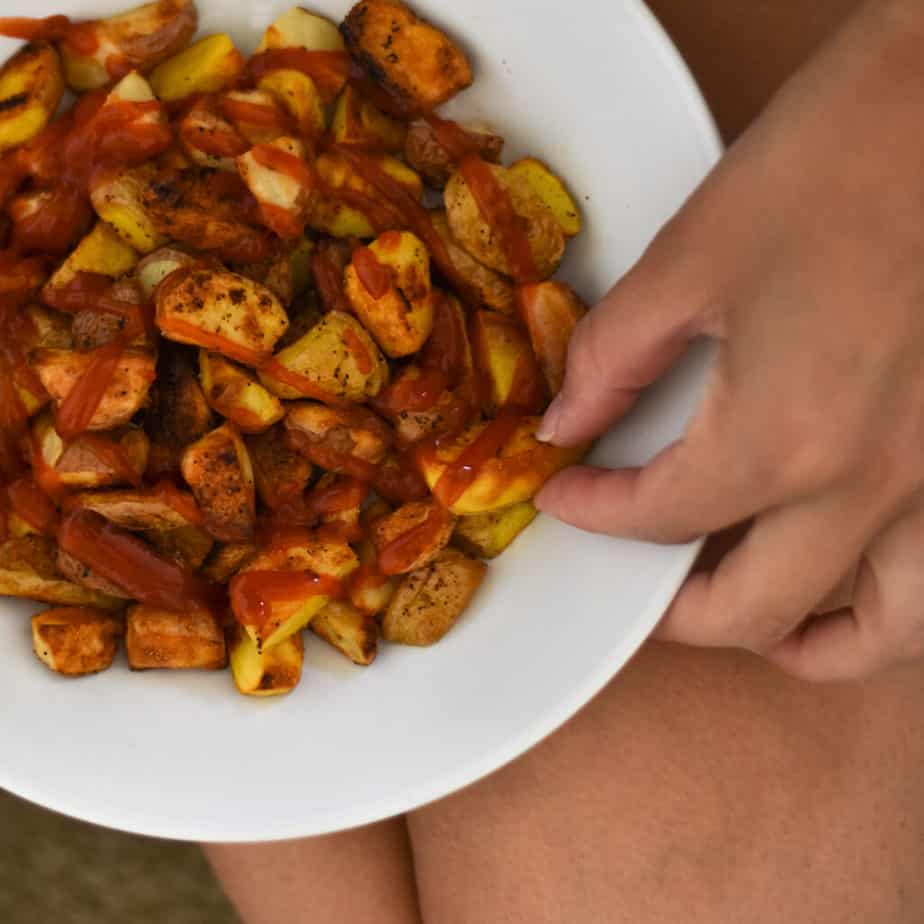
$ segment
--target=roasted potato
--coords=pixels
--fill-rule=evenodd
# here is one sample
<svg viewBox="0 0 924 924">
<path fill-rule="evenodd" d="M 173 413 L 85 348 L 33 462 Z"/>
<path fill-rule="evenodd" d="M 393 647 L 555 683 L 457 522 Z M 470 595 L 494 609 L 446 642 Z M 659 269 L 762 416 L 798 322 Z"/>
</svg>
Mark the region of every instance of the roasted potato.
<svg viewBox="0 0 924 924">
<path fill-rule="evenodd" d="M 385 610 L 398 585 L 399 577 L 383 575 L 377 566 L 377 554 L 374 542 L 367 534 L 357 545 L 357 554 L 361 567 L 351 577 L 348 590 L 350 603 L 364 614 L 375 615 Z M 379 498 L 363 510 L 360 521 L 368 530 L 377 520 L 392 511 L 390 506 Z"/>
<path fill-rule="evenodd" d="M 271 648 L 260 647 L 242 627 L 236 624 L 230 628 L 228 641 L 231 669 L 236 687 L 242 694 L 256 696 L 270 696 L 288 693 L 296 687 L 300 681 L 304 656 L 303 640 L 300 632 L 296 632 Z"/>
<path fill-rule="evenodd" d="M 323 97 L 312 78 L 298 70 L 289 69 L 271 70 L 260 79 L 257 84 L 258 90 L 270 95 L 288 115 L 294 123 L 301 137 L 312 139 L 318 138 L 325 132 L 327 120 Z"/>
<path fill-rule="evenodd" d="M 275 394 L 284 399 L 327 396 L 353 402 L 362 402 L 378 393 L 387 381 L 388 367 L 377 346 L 365 329 L 354 317 L 340 312 L 329 312 L 300 339 L 275 355 L 272 366 L 260 370 L 261 381 Z"/>
<path fill-rule="evenodd" d="M 0 595 L 22 597 L 63 606 L 86 606 L 113 609 L 122 605 L 122 601 L 106 594 L 68 581 L 59 570 L 56 562 L 57 548 L 53 540 L 34 534 L 10 539 L 0 544 Z"/>
<path fill-rule="evenodd" d="M 81 92 L 102 87 L 133 69 L 146 72 L 184 46 L 196 31 L 198 18 L 194 0 L 157 0 L 110 18 L 82 24 L 78 34 L 72 34 L 61 43 L 60 48 L 67 83 L 74 91 Z"/>
<path fill-rule="evenodd" d="M 223 424 L 187 448 L 182 456 L 181 469 L 183 477 L 192 490 L 201 510 L 205 527 L 216 538 L 225 542 L 248 542 L 253 538 L 256 513 L 253 472 L 246 447 L 238 432 L 230 424 Z"/>
<path fill-rule="evenodd" d="M 64 91 L 64 85 L 59 57 L 53 47 L 44 43 L 32 43 L 25 46 L 8 60 L 0 69 L 0 154 L 32 139 L 44 128 L 56 111 Z"/>
<path fill-rule="evenodd" d="M 143 192 L 155 174 L 155 168 L 150 163 L 128 169 L 116 167 L 94 171 L 91 183 L 90 196 L 96 214 L 111 227 L 127 244 L 140 253 L 149 254 L 167 242 L 166 238 L 158 232 L 143 204 Z"/>
<path fill-rule="evenodd" d="M 521 532 L 532 523 L 538 514 L 534 505 L 528 501 L 490 513 L 461 517 L 457 520 L 452 542 L 463 551 L 472 556 L 489 559 L 495 558 L 508 548 Z"/>
<path fill-rule="evenodd" d="M 146 301 L 151 301 L 155 290 L 160 283 L 175 270 L 197 263 L 196 258 L 182 250 L 172 247 L 162 247 L 142 258 L 137 265 L 136 272 L 136 278 Z"/>
<path fill-rule="evenodd" d="M 269 357 L 276 342 L 286 330 L 288 323 L 286 312 L 274 294 L 264 286 L 237 274 L 220 270 L 188 268 L 178 271 L 168 287 L 159 287 L 155 294 L 156 322 L 164 336 L 181 343 L 193 344 L 219 353 L 249 365 L 258 365 Z"/>
<path fill-rule="evenodd" d="M 53 302 L 53 291 L 70 283 L 78 272 L 94 273 L 116 279 L 130 272 L 138 262 L 138 254 L 103 222 L 99 222 L 82 240 L 46 283 L 43 293 L 44 301 Z"/>
<path fill-rule="evenodd" d="M 385 575 L 402 574 L 418 570 L 433 561 L 450 541 L 455 523 L 455 517 L 444 508 L 431 501 L 408 502 L 390 513 L 376 520 L 371 527 L 370 534 L 377 553 L 378 569 Z"/>
<path fill-rule="evenodd" d="M 440 141 L 432 124 L 425 119 L 415 119 L 408 127 L 403 152 L 407 163 L 421 174 L 430 186 L 441 190 L 445 186 L 454 169 L 454 157 Z M 459 126 L 482 158 L 493 163 L 499 163 L 505 140 L 499 135 L 487 129 L 464 126 Z"/>
<path fill-rule="evenodd" d="M 227 120 L 232 124 L 239 135 L 252 145 L 269 144 L 281 137 L 292 134 L 292 126 L 285 110 L 279 105 L 272 94 L 258 89 L 249 90 L 230 90 L 220 97 L 220 109 Z"/>
<path fill-rule="evenodd" d="M 61 574 L 67 579 L 88 589 L 100 592 L 111 598 L 130 599 L 123 589 L 96 572 L 77 558 L 59 547 L 57 551 L 56 564 Z"/>
<path fill-rule="evenodd" d="M 426 373 L 418 365 L 410 364 L 401 369 L 391 384 L 374 403 L 375 409 L 393 423 L 399 445 L 408 446 L 415 444 L 426 438 L 457 430 L 467 422 L 471 415 L 471 402 L 450 390 L 444 390 L 437 396 L 431 405 L 418 410 L 414 405 L 408 407 L 403 400 L 403 395 L 409 391 L 416 394 L 422 388 L 425 395 L 430 387 L 424 377 Z M 423 381 L 423 385 L 414 384 Z"/>
<path fill-rule="evenodd" d="M 370 244 L 368 248 L 358 248 L 346 269 L 344 280 L 345 291 L 356 314 L 371 333 L 386 354 L 394 358 L 410 355 L 420 349 L 432 331 L 434 311 L 428 252 L 422 241 L 410 232 L 388 231 Z"/>
<path fill-rule="evenodd" d="M 201 350 L 199 362 L 201 387 L 206 400 L 213 409 L 236 425 L 242 432 L 251 434 L 262 432 L 284 417 L 285 411 L 279 399 L 258 382 L 252 374 L 218 354 Z"/>
<path fill-rule="evenodd" d="M 173 491 L 167 494 L 141 489 L 121 489 L 122 490 L 87 491 L 76 494 L 69 501 L 69 505 L 93 511 L 120 527 L 134 531 L 163 531 L 174 530 L 193 525 L 183 508 L 195 509 L 195 501 L 191 495 L 182 491 Z M 170 503 L 173 496 L 178 502 Z"/>
<path fill-rule="evenodd" d="M 509 172 L 523 178 L 544 203 L 557 220 L 566 236 L 570 238 L 575 236 L 581 231 L 581 215 L 577 205 L 565 186 L 564 182 L 543 162 L 533 157 L 528 157 L 517 161 L 509 167 Z"/>
<path fill-rule="evenodd" d="M 541 418 L 526 416 L 490 422 L 475 423 L 453 439 L 444 438 L 437 447 L 423 446 L 414 456 L 419 469 L 435 497 L 453 512 L 461 516 L 493 512 L 531 499 L 552 475 L 563 468 L 578 461 L 588 449 L 586 445 L 564 448 L 540 442 L 534 437 Z M 502 433 L 503 441 L 497 451 L 476 468 L 476 477 L 456 497 L 454 492 L 447 493 L 446 483 L 440 484 L 442 477 L 455 461 L 479 439 L 483 437 L 490 426 L 492 438 L 495 433 Z"/>
<path fill-rule="evenodd" d="M 226 583 L 255 555 L 257 550 L 255 545 L 248 543 L 231 543 L 218 546 L 206 560 L 201 569 L 202 576 L 211 581 L 222 584 Z"/>
<path fill-rule="evenodd" d="M 231 86 L 243 71 L 245 61 L 226 32 L 206 36 L 159 64 L 150 74 L 150 84 L 157 97 L 165 102 L 174 102 L 199 94 L 213 93 Z"/>
<path fill-rule="evenodd" d="M 272 510 L 294 503 L 302 497 L 312 477 L 313 467 L 306 457 L 292 448 L 282 427 L 274 427 L 266 432 L 248 439 L 247 444 L 253 467 L 256 490 L 263 503 Z"/>
<path fill-rule="evenodd" d="M 487 166 L 498 183 L 509 195 L 514 211 L 522 220 L 522 226 L 528 240 L 537 272 L 542 279 L 549 277 L 557 270 L 564 252 L 565 236 L 559 221 L 523 176 L 495 164 Z M 475 198 L 462 174 L 458 171 L 450 178 L 445 190 L 445 203 L 449 227 L 455 240 L 478 261 L 500 272 L 511 275 L 511 269 L 498 234 L 485 219 Z"/>
<path fill-rule="evenodd" d="M 33 616 L 31 621 L 33 648 L 39 660 L 52 670 L 66 676 L 82 676 L 103 671 L 111 665 L 124 629 L 123 622 L 110 613 L 87 607 L 69 607 L 46 610 Z"/>
<path fill-rule="evenodd" d="M 570 338 L 577 324 L 587 312 L 586 306 L 571 288 L 561 282 L 548 281 L 534 285 L 523 286 L 518 289 L 517 302 L 520 316 L 528 330 L 533 350 L 543 374 L 550 395 L 557 395 L 561 389 L 565 375 Z"/>
<path fill-rule="evenodd" d="M 153 351 L 140 349 L 126 349 L 120 358 L 114 374 L 110 380 L 89 425 L 89 430 L 107 430 L 126 424 L 144 405 L 151 385 L 155 377 L 155 357 Z M 31 363 L 46 390 L 59 407 L 77 382 L 83 377 L 93 360 L 92 354 L 66 350 L 41 349 L 32 354 Z"/>
<path fill-rule="evenodd" d="M 463 51 L 443 33 L 418 17 L 405 5 L 395 0 L 363 0 L 353 7 L 341 26 L 341 32 L 352 55 L 393 101 L 395 109 L 401 114 L 429 112 L 472 84 L 473 77 L 471 67 Z"/>
<path fill-rule="evenodd" d="M 378 633 L 377 625 L 373 615 L 362 612 L 350 603 L 341 601 L 331 601 L 314 616 L 309 625 L 311 631 L 330 644 L 357 665 L 368 666 L 376 658 Z"/>
<path fill-rule="evenodd" d="M 347 475 L 325 472 L 305 496 L 302 511 L 302 518 L 308 518 L 315 525 L 326 528 L 332 534 L 353 542 L 361 538 L 360 518 L 362 506 L 369 493 L 370 489 L 366 483 Z"/>
<path fill-rule="evenodd" d="M 401 152 L 404 147 L 407 128 L 404 123 L 388 116 L 368 100 L 362 98 L 358 90 L 352 84 L 348 84 L 337 99 L 330 129 L 336 142 L 344 145 L 393 153 Z"/>
<path fill-rule="evenodd" d="M 102 313 L 91 308 L 79 310 L 74 316 L 71 326 L 72 346 L 79 351 L 91 350 L 110 342 L 123 333 L 126 323 L 124 318 L 113 314 Z M 123 303 L 141 305 L 145 302 L 140 288 L 132 277 L 124 277 L 111 285 L 110 294 L 112 298 Z M 155 346 L 154 340 L 147 331 L 142 330 L 131 342 L 131 346 L 142 348 Z"/>
<path fill-rule="evenodd" d="M 316 293 L 306 291 L 311 282 L 311 261 L 315 242 L 303 235 L 280 246 L 279 252 L 266 262 L 233 264 L 230 268 L 241 275 L 260 283 L 272 291 L 286 308 L 290 326 L 277 343 L 277 348 L 281 348 L 304 334 L 320 318 L 320 312 L 315 309 Z M 305 314 L 311 312 L 311 323 L 306 321 Z"/>
<path fill-rule="evenodd" d="M 488 567 L 484 563 L 468 557 L 454 549 L 445 549 L 436 560 L 419 570 L 406 575 L 401 581 L 384 614 L 381 625 L 383 637 L 390 642 L 416 646 L 429 646 L 439 641 L 455 623 L 469 604 L 484 578 Z"/>
<path fill-rule="evenodd" d="M 144 604 L 137 604 L 128 609 L 126 623 L 125 647 L 129 665 L 132 670 L 163 669 L 222 669 L 228 664 L 224 633 L 218 620 L 211 611 L 191 606 L 182 613 L 168 611 Z"/>
<path fill-rule="evenodd" d="M 59 311 L 50 309 L 40 304 L 35 303 L 24 306 L 21 310 L 23 315 L 28 319 L 27 326 L 31 334 L 28 345 L 29 350 L 38 348 L 69 349 L 73 347 L 73 339 L 71 333 L 71 321 L 69 316 Z"/>
<path fill-rule="evenodd" d="M 179 141 L 183 151 L 190 161 L 200 166 L 233 173 L 237 172 L 236 157 L 245 152 L 250 145 L 218 110 L 217 101 L 212 97 L 208 96 L 194 103 L 180 121 L 178 128 Z"/>
<path fill-rule="evenodd" d="M 162 557 L 176 562 L 188 570 L 195 571 L 201 567 L 209 555 L 215 543 L 211 536 L 197 525 L 188 525 L 182 527 L 163 530 L 145 530 L 144 537 Z"/>
</svg>

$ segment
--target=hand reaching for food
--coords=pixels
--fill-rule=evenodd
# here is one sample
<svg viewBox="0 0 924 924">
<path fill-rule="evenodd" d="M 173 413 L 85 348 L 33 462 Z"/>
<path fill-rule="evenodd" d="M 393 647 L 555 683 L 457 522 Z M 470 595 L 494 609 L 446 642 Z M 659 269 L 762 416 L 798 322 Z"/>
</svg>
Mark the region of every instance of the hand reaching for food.
<svg viewBox="0 0 924 924">
<path fill-rule="evenodd" d="M 700 645 L 739 646 L 757 651 L 795 674 L 816 680 L 854 677 L 924 653 L 924 506 L 924 225 L 924 134 L 919 127 L 924 100 L 924 14 L 919 3 L 892 0 L 868 4 L 785 89 L 657 238 L 641 261 L 578 326 L 571 344 L 563 391 L 545 415 L 541 437 L 565 447 L 596 437 L 628 411 L 640 393 L 679 359 L 697 336 L 713 337 L 719 347 L 704 398 L 683 437 L 638 470 L 606 471 L 577 466 L 556 476 L 536 499 L 541 509 L 588 530 L 674 543 L 748 522 L 745 536 L 710 573 L 695 573 L 680 591 L 659 629 L 662 637 Z"/>
</svg>

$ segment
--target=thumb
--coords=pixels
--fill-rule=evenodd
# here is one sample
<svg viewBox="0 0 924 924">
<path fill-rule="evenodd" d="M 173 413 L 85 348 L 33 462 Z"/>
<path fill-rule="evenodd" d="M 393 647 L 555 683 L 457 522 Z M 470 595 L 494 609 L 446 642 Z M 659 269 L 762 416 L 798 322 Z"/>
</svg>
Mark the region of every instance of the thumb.
<svg viewBox="0 0 924 924">
<path fill-rule="evenodd" d="M 706 290 L 703 275 L 693 261 L 679 256 L 672 223 L 661 232 L 641 260 L 576 326 L 569 346 L 566 373 L 561 392 L 549 406 L 537 435 L 544 441 L 568 447 L 597 437 L 628 411 L 644 388 L 652 383 L 684 354 L 692 339 L 700 333 Z"/>
</svg>

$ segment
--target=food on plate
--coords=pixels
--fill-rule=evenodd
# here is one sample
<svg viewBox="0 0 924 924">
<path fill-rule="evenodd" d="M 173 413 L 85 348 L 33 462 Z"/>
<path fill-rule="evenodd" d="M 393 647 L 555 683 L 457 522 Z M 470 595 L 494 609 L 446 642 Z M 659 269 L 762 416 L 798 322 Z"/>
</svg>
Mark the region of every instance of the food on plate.
<svg viewBox="0 0 924 924">
<path fill-rule="evenodd" d="M 270 23 L 249 57 L 226 32 L 194 38 L 199 15 L 192 0 L 161 0 L 99 20 L 0 18 L 0 33 L 27 41 L 0 69 L 0 593 L 52 605 L 31 620 L 35 654 L 58 675 L 80 676 L 107 670 L 122 637 L 131 669 L 229 669 L 239 692 L 262 697 L 290 693 L 302 679 L 306 638 L 363 667 L 374 662 L 380 643 L 432 646 L 460 620 L 485 578 L 488 567 L 538 515 L 531 499 L 553 473 L 581 458 L 587 447 L 563 450 L 535 439 L 540 416 L 562 386 L 569 340 L 585 309 L 576 292 L 552 278 L 582 219 L 563 178 L 535 156 L 503 164 L 504 137 L 490 127 L 449 121 L 435 111 L 475 79 L 467 54 L 456 41 L 398 0 L 360 0 L 339 25 L 311 10 L 294 6 Z"/>
</svg>

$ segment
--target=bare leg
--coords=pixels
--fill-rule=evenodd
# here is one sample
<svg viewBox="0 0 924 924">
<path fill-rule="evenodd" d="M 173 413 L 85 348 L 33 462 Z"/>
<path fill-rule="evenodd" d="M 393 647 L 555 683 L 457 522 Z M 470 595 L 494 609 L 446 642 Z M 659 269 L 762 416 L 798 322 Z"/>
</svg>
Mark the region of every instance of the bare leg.
<svg viewBox="0 0 924 924">
<path fill-rule="evenodd" d="M 203 849 L 229 897 L 246 924 L 420 924 L 411 856 L 406 827 L 402 819 L 315 839 L 256 845 L 206 845 Z"/>
</svg>

